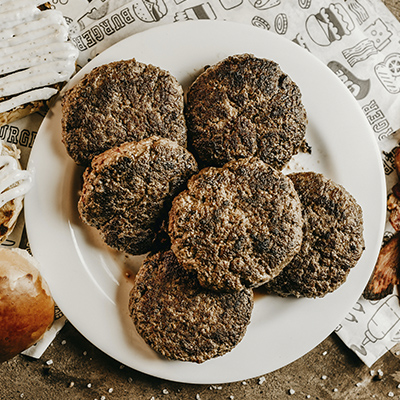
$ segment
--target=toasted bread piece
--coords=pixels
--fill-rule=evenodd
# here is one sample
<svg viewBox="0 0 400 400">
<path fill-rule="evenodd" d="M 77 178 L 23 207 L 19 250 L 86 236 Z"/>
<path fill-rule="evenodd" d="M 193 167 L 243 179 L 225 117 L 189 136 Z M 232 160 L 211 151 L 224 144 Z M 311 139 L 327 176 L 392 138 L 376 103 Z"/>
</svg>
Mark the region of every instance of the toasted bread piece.
<svg viewBox="0 0 400 400">
<path fill-rule="evenodd" d="M 383 298 L 392 293 L 395 285 L 399 284 L 400 242 L 400 231 L 392 236 L 388 242 L 382 247 L 380 252 L 372 275 L 363 293 L 363 297 L 368 300 L 378 300 Z"/>
</svg>

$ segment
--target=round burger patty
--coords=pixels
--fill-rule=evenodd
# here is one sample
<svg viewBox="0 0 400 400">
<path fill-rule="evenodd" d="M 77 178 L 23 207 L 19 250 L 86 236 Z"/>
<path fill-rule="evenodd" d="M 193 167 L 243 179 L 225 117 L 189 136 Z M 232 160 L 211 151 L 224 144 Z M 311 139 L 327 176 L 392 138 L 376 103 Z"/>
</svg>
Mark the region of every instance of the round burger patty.
<svg viewBox="0 0 400 400">
<path fill-rule="evenodd" d="M 201 363 L 214 357 L 220 356 L 232 350 L 242 339 L 250 321 L 253 304 L 253 294 L 251 289 L 245 289 L 236 293 L 215 292 L 202 288 L 198 283 L 194 274 L 188 272 L 180 266 L 172 251 L 168 250 L 148 257 L 141 266 L 130 294 L 129 307 L 130 314 L 138 332 L 142 337 L 153 349 L 169 359 Z"/>
<path fill-rule="evenodd" d="M 154 66 L 141 63 L 133 59 L 109 63 L 95 68 L 65 94 L 62 99 L 62 131 L 63 141 L 69 154 L 78 164 L 89 165 L 92 158 L 106 150 L 126 142 L 137 141 L 154 135 L 171 139 L 186 147 L 187 141 L 186 123 L 183 112 L 184 105 L 182 87 L 170 73 Z"/>
<path fill-rule="evenodd" d="M 292 180 L 299 195 L 303 208 L 303 241 L 300 251 L 274 280 L 267 283 L 266 288 L 282 296 L 311 297 L 321 297 L 335 290 L 344 283 L 351 268 L 355 266 L 361 256 L 364 249 L 362 209 L 351 195 L 340 185 L 315 172 L 303 172 L 288 175 Z"/>
<path fill-rule="evenodd" d="M 257 287 L 275 277 L 299 250 L 302 238 L 302 221 L 300 200 L 290 179 L 256 157 L 252 157 L 229 162 L 221 168 L 213 167 L 205 168 L 189 180 L 187 189 L 174 198 L 169 216 L 169 225 L 168 230 L 171 240 L 171 248 L 184 268 L 195 272 L 201 285 L 216 290 L 241 290 L 245 287 Z"/>
<path fill-rule="evenodd" d="M 190 176 L 197 172 L 197 164 L 192 154 L 175 142 L 165 138 L 151 137 L 138 142 L 130 142 L 106 151 L 93 159 L 92 165 L 85 170 L 83 177 L 83 184 L 81 196 L 78 203 L 78 210 L 83 221 L 99 230 L 104 241 L 113 248 L 133 254 L 141 254 L 149 251 L 156 234 L 165 218 L 172 199 L 183 188 Z"/>
<path fill-rule="evenodd" d="M 188 129 L 189 140 L 199 158 L 205 165 L 220 166 L 231 160 L 251 156 L 257 156 L 280 171 L 304 143 L 307 121 L 306 112 L 302 103 L 300 90 L 287 74 L 282 72 L 278 64 L 272 61 L 255 57 L 249 54 L 229 56 L 215 65 L 207 68 L 195 81 L 189 89 L 187 96 L 186 118 Z"/>
</svg>

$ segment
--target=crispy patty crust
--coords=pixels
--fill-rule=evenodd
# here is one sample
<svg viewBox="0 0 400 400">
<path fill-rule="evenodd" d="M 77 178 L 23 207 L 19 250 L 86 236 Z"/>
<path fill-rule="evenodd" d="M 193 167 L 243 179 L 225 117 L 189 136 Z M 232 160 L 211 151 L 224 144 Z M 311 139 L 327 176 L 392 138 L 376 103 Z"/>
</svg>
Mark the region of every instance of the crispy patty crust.
<svg viewBox="0 0 400 400">
<path fill-rule="evenodd" d="M 364 249 L 362 210 L 350 193 L 338 184 L 320 174 L 313 172 L 303 172 L 288 175 L 293 182 L 298 193 L 302 204 L 304 224 L 303 229 L 303 242 L 299 252 L 277 277 L 266 285 L 267 289 L 282 296 L 311 297 L 322 297 L 335 290 L 344 283 L 350 271 L 357 263 Z"/>
<path fill-rule="evenodd" d="M 201 363 L 207 360 L 224 354 L 232 350 L 242 339 L 250 321 L 253 304 L 253 294 L 251 289 L 245 289 L 239 292 L 231 293 L 218 293 L 202 288 L 198 283 L 194 274 L 187 271 L 180 266 L 172 251 L 168 250 L 148 257 L 141 266 L 130 294 L 129 307 L 130 314 L 138 332 L 146 342 L 156 351 L 169 359 Z"/>
<path fill-rule="evenodd" d="M 111 247 L 132 254 L 141 254 L 150 250 L 154 239 L 166 215 L 172 199 L 185 185 L 190 176 L 197 172 L 197 164 L 192 154 L 175 142 L 165 138 L 151 137 L 138 142 L 127 143 L 109 150 L 99 155 L 92 161 L 92 165 L 85 170 L 83 177 L 84 181 L 80 198 L 78 204 L 78 210 L 83 221 L 99 230 L 104 241 Z"/>
<path fill-rule="evenodd" d="M 221 168 L 211 167 L 205 168 L 189 180 L 187 189 L 174 198 L 169 217 L 169 233 L 171 240 L 171 248 L 184 268 L 196 273 L 201 285 L 216 290 L 241 290 L 245 287 L 257 287 L 275 277 L 299 250 L 302 237 L 302 221 L 300 201 L 291 180 L 284 175 L 256 157 L 252 157 L 229 162 Z"/>
<path fill-rule="evenodd" d="M 187 105 L 185 113 L 187 121 L 189 140 L 199 158 L 204 165 L 221 166 L 230 160 L 252 156 L 257 156 L 280 171 L 284 166 L 299 149 L 304 142 L 307 122 L 306 112 L 302 103 L 300 90 L 287 74 L 282 71 L 277 63 L 248 54 L 231 56 L 208 68 L 196 79 L 189 89 L 187 96 Z"/>
<path fill-rule="evenodd" d="M 132 59 L 109 63 L 95 68 L 65 94 L 62 99 L 62 137 L 68 153 L 79 165 L 89 165 L 92 158 L 108 149 L 126 142 L 137 141 L 155 135 L 177 141 L 181 146 L 186 147 L 187 141 L 186 125 L 183 110 L 183 91 L 181 86 L 175 78 L 168 72 L 154 66 L 141 63 Z"/>
</svg>

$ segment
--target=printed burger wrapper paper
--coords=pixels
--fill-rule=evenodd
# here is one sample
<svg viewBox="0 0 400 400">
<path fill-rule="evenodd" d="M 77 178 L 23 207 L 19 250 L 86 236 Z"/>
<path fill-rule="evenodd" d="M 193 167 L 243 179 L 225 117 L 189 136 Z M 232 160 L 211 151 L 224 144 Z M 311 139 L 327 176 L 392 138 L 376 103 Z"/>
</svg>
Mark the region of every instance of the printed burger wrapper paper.
<svg viewBox="0 0 400 400">
<path fill-rule="evenodd" d="M 336 0 L 332 1 L 312 0 L 82 0 L 51 0 L 51 5 L 62 12 L 69 27 L 70 38 L 80 51 L 78 66 L 82 67 L 90 60 L 113 44 L 128 36 L 162 24 L 171 24 L 189 20 L 228 20 L 252 25 L 259 29 L 265 29 L 287 38 L 313 54 L 328 66 L 356 99 L 371 126 L 381 150 L 387 181 L 387 188 L 389 193 L 397 177 L 393 166 L 394 148 L 398 143 L 400 123 L 400 24 L 380 0 Z M 400 340 L 400 309 L 398 293 L 394 294 L 380 301 L 373 302 L 360 298 L 336 330 L 341 339 L 369 366 Z M 43 116 L 37 114 L 11 124 L 0 127 L 0 139 L 13 143 L 20 147 L 26 161 Z M 53 339 L 62 322 L 45 340 L 26 353 L 38 358 Z M 18 245 L 18 238 L 10 238 L 8 245 Z M 387 228 L 389 236 L 393 231 L 388 223 Z M 22 234 L 19 229 L 14 234 Z"/>
</svg>

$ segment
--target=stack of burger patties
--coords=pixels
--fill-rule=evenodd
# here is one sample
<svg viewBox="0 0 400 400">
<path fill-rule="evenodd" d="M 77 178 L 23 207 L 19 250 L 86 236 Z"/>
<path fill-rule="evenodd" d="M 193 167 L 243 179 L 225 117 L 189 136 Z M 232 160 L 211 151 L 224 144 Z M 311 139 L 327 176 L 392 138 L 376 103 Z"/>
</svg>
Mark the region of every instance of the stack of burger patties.
<svg viewBox="0 0 400 400">
<path fill-rule="evenodd" d="M 148 253 L 136 277 L 128 305 L 136 330 L 148 345 L 167 358 L 200 363 L 231 351 L 244 337 L 254 305 L 253 289 L 261 287 L 272 295 L 304 297 L 322 297 L 340 286 L 360 257 L 364 247 L 362 212 L 355 200 L 342 186 L 313 171 L 285 174 L 281 171 L 305 145 L 307 119 L 299 88 L 276 62 L 247 54 L 231 56 L 204 70 L 191 85 L 185 100 L 181 85 L 168 71 L 132 59 L 114 62 L 94 69 L 66 93 L 63 99 L 63 141 L 69 154 L 78 164 L 86 166 L 78 208 L 82 221 L 98 229 L 105 243 L 114 248 L 134 255 Z"/>
</svg>

